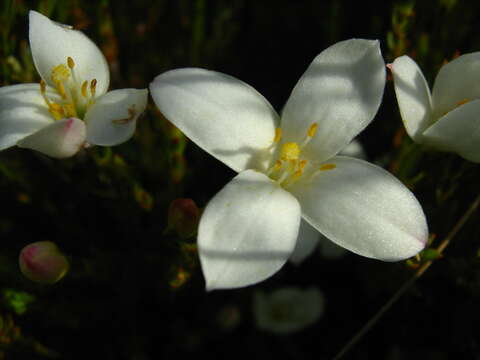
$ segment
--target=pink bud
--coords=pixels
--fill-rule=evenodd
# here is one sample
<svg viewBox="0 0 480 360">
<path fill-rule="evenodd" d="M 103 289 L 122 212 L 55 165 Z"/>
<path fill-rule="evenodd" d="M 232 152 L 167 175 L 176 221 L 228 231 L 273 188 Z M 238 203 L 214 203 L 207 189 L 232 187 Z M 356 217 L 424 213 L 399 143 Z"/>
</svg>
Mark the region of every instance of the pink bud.
<svg viewBox="0 0 480 360">
<path fill-rule="evenodd" d="M 19 258 L 20 269 L 25 276 L 31 280 L 39 283 L 52 284 L 60 280 L 67 272 L 69 268 L 69 264 L 65 256 L 61 253 L 56 244 L 49 241 L 40 241 L 28 245 L 22 249 Z"/>
<path fill-rule="evenodd" d="M 197 230 L 200 214 L 200 210 L 192 199 L 186 198 L 180 198 L 172 201 L 169 207 L 168 214 L 168 227 L 176 231 L 179 236 L 183 239 L 189 238 L 194 235 Z"/>
</svg>

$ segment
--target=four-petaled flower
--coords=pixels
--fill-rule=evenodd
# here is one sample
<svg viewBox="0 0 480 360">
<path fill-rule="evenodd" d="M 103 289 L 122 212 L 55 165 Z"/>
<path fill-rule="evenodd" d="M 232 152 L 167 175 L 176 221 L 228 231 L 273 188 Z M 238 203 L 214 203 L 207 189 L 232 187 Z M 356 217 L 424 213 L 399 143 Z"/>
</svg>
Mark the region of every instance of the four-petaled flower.
<svg viewBox="0 0 480 360">
<path fill-rule="evenodd" d="M 424 247 L 428 234 L 425 216 L 418 201 L 404 185 L 385 170 L 362 160 L 335 155 L 372 121 L 380 105 L 385 83 L 385 67 L 378 41 L 352 39 L 335 44 L 317 56 L 294 88 L 283 110 L 281 119 L 265 98 L 247 84 L 225 74 L 196 68 L 177 69 L 159 75 L 150 86 L 152 96 L 160 111 L 195 143 L 239 173 L 207 205 L 201 218 L 198 231 L 199 253 L 207 289 L 243 287 L 264 280 L 279 270 L 294 250 L 301 217 L 335 243 L 357 254 L 387 261 L 404 259 L 414 255 Z"/>
<path fill-rule="evenodd" d="M 414 141 L 442 151 L 453 152 L 472 162 L 480 163 L 480 128 L 478 124 L 478 114 L 480 110 L 480 52 L 463 55 L 444 65 L 440 70 L 435 80 L 432 93 L 418 65 L 408 56 L 399 57 L 389 66 L 393 75 L 395 91 L 402 119 L 408 134 Z"/>
<path fill-rule="evenodd" d="M 66 25 L 61 25 L 34 11 L 29 12 L 29 38 L 34 64 L 42 79 L 40 84 L 20 84 L 0 88 L 0 151 L 15 145 L 36 150 L 53 157 L 60 158 L 72 156 L 82 147 L 87 144 L 110 146 L 119 144 L 129 139 L 133 134 L 138 116 L 144 111 L 148 96 L 148 89 L 124 89 L 107 92 L 109 84 L 109 72 L 108 65 L 103 55 L 94 43 L 82 33 Z"/>
</svg>

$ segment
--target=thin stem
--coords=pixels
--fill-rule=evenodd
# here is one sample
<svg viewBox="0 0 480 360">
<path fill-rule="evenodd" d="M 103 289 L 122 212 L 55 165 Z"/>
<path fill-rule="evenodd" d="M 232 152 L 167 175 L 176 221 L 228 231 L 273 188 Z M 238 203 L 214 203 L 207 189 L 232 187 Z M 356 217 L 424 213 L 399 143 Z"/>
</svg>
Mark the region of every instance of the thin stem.
<svg viewBox="0 0 480 360">
<path fill-rule="evenodd" d="M 351 339 L 332 360 L 339 360 L 372 328 L 384 314 L 388 310 L 392 307 L 399 298 L 414 284 L 416 280 L 420 278 L 432 264 L 432 259 L 423 264 L 410 279 L 405 282 L 397 291 L 377 312 Z M 441 254 L 460 230 L 465 224 L 471 216 L 478 208 L 480 204 L 480 193 L 471 204 L 467 210 L 454 226 L 452 229 L 439 245 L 436 251 Z"/>
</svg>

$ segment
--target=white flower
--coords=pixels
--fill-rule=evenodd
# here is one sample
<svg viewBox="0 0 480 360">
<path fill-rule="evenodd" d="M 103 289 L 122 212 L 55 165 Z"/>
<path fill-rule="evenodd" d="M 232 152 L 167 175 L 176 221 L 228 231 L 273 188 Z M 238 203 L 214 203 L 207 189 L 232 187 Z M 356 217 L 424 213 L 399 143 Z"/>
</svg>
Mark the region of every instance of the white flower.
<svg viewBox="0 0 480 360">
<path fill-rule="evenodd" d="M 144 111 L 147 101 L 148 89 L 124 89 L 107 92 L 109 84 L 109 71 L 107 63 L 103 55 L 94 43 L 82 33 L 68 26 L 59 24 L 34 11 L 29 12 L 29 40 L 35 66 L 42 79 L 40 84 L 20 84 L 0 88 L 0 151 L 15 145 L 36 150 L 53 157 L 62 158 L 72 156 L 86 143 L 107 146 L 117 145 L 129 139 L 133 134 L 138 116 Z"/>
<path fill-rule="evenodd" d="M 310 288 L 303 290 L 292 287 L 286 287 L 274 291 L 269 294 L 266 294 L 260 291 L 255 292 L 254 296 L 253 311 L 257 325 L 260 329 L 280 335 L 289 334 L 300 330 L 316 322 L 324 312 L 325 304 L 325 299 L 322 293 L 316 288 Z"/>
<path fill-rule="evenodd" d="M 420 205 L 411 192 L 388 172 L 362 160 L 335 155 L 371 122 L 380 104 L 385 82 L 385 68 L 378 41 L 354 39 L 335 44 L 316 57 L 294 89 L 283 110 L 281 119 L 266 99 L 251 87 L 237 79 L 221 73 L 195 68 L 178 69 L 159 75 L 150 86 L 152 97 L 162 113 L 192 140 L 212 155 L 239 173 L 207 205 L 201 218 L 198 231 L 198 247 L 207 289 L 243 287 L 264 280 L 279 270 L 294 250 L 301 217 L 332 241 L 360 255 L 390 261 L 400 260 L 414 255 L 424 247 L 428 233 L 425 217 Z"/>
<path fill-rule="evenodd" d="M 435 80 L 432 93 L 418 65 L 408 56 L 398 57 L 389 67 L 393 74 L 395 90 L 402 118 L 406 129 L 409 135 L 415 142 L 427 145 L 442 151 L 447 151 L 456 153 L 468 160 L 476 163 L 480 163 L 480 129 L 478 116 L 480 109 L 480 52 L 463 55 L 448 63 L 441 68 Z"/>
</svg>

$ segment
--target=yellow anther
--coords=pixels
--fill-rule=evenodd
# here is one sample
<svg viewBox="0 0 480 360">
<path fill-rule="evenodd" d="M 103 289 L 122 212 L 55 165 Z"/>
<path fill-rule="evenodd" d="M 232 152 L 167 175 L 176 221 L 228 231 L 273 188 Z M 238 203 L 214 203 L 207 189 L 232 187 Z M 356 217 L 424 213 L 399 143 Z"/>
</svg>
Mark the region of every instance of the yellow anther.
<svg viewBox="0 0 480 360">
<path fill-rule="evenodd" d="M 279 160 L 278 159 L 275 163 L 273 170 L 274 169 L 276 171 L 280 170 L 282 166 L 282 162 Z"/>
<path fill-rule="evenodd" d="M 300 169 L 296 171 L 295 172 L 293 175 L 293 176 L 292 180 L 296 180 L 302 176 L 303 172 L 304 171 Z"/>
<path fill-rule="evenodd" d="M 70 75 L 70 71 L 64 64 L 60 64 L 53 68 L 51 73 L 51 77 L 53 81 L 53 82 L 57 83 L 62 82 L 68 79 Z"/>
<path fill-rule="evenodd" d="M 278 143 L 281 139 L 282 135 L 282 129 L 280 128 L 276 128 L 275 130 L 274 143 Z"/>
<path fill-rule="evenodd" d="M 305 167 L 307 163 L 307 161 L 305 160 L 303 160 L 299 162 L 299 169 L 303 171 L 303 170 Z"/>
<path fill-rule="evenodd" d="M 462 100 L 458 102 L 457 101 L 457 106 L 460 106 L 465 104 L 469 102 L 471 100 L 467 98 Z"/>
<path fill-rule="evenodd" d="M 95 96 L 97 81 L 96 79 L 93 79 L 90 84 L 90 91 L 93 98 Z"/>
<path fill-rule="evenodd" d="M 87 96 L 87 92 L 88 82 L 89 81 L 85 80 L 82 85 L 81 88 L 81 92 L 82 96 L 86 98 Z"/>
<path fill-rule="evenodd" d="M 46 91 L 46 82 L 42 79 L 40 82 L 40 90 L 42 95 L 44 95 Z"/>
<path fill-rule="evenodd" d="M 63 105 L 64 111 L 67 115 L 69 117 L 77 117 L 77 113 L 75 108 L 73 104 L 68 103 Z"/>
<path fill-rule="evenodd" d="M 313 123 L 309 128 L 308 133 L 307 131 L 307 135 L 310 137 L 313 137 L 316 133 L 318 127 L 317 123 Z"/>
<path fill-rule="evenodd" d="M 67 57 L 67 64 L 70 69 L 73 69 L 75 65 L 75 63 L 71 57 Z"/>
<path fill-rule="evenodd" d="M 332 163 L 326 163 L 328 164 L 323 164 L 320 168 L 319 170 L 324 171 L 331 170 L 336 168 L 336 165 Z"/>
<path fill-rule="evenodd" d="M 282 145 L 280 153 L 280 158 L 283 160 L 298 160 L 300 153 L 300 148 L 297 143 L 293 142 L 289 142 Z"/>
<path fill-rule="evenodd" d="M 56 103 L 52 103 L 50 104 L 49 105 L 49 111 L 55 119 L 55 120 L 59 120 L 65 117 L 65 113 L 63 107 L 60 105 Z"/>
</svg>

